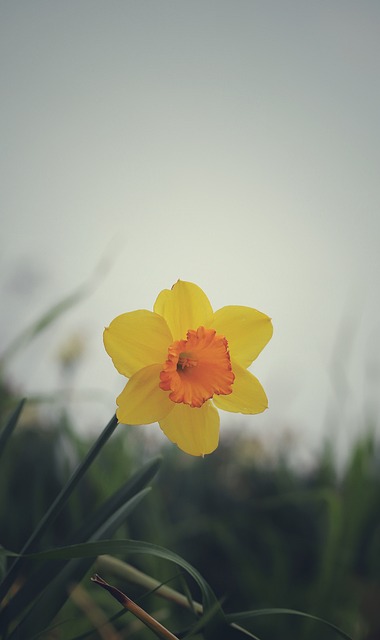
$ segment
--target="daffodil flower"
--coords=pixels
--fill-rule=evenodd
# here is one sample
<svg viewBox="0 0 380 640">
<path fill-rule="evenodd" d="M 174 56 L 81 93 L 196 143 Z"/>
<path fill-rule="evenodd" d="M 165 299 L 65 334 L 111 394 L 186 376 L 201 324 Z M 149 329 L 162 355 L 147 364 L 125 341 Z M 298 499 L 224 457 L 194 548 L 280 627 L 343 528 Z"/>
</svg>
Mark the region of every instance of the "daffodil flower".
<svg viewBox="0 0 380 640">
<path fill-rule="evenodd" d="M 120 423 L 134 425 L 158 422 L 165 435 L 182 450 L 194 456 L 201 456 L 216 450 L 219 437 L 219 409 L 246 414 L 258 414 L 268 407 L 266 394 L 260 383 L 247 369 L 271 338 L 273 330 L 270 318 L 257 310 L 243 306 L 226 306 L 214 312 L 207 297 L 200 287 L 192 283 L 179 280 L 170 290 L 164 290 L 158 295 L 153 311 L 139 310 L 123 314 L 115 318 L 104 332 L 104 345 L 117 371 L 130 379 L 117 399 L 117 418 Z"/>
</svg>

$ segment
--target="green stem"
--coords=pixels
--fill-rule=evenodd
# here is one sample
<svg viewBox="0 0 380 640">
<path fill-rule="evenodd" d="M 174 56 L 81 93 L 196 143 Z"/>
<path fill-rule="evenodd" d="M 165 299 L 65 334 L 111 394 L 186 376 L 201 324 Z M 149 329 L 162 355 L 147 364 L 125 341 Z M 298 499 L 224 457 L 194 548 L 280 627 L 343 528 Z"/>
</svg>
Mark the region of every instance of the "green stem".
<svg viewBox="0 0 380 640">
<path fill-rule="evenodd" d="M 114 432 L 118 423 L 116 416 L 114 416 L 107 425 L 84 459 L 74 472 L 70 479 L 58 495 L 22 549 L 19 556 L 13 563 L 0 586 L 0 603 L 15 579 L 17 571 L 22 565 L 24 559 L 20 556 L 33 552 L 35 544 L 59 514 L 73 491 L 103 447 Z"/>
</svg>

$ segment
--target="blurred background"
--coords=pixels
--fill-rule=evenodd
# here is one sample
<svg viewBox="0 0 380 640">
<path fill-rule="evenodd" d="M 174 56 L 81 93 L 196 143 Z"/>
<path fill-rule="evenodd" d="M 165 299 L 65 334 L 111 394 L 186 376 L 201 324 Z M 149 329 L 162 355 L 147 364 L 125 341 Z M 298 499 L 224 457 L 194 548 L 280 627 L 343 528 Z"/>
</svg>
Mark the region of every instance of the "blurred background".
<svg viewBox="0 0 380 640">
<path fill-rule="evenodd" d="M 196 282 L 205 290 L 215 308 L 236 303 L 255 307 L 274 318 L 274 339 L 251 368 L 267 389 L 271 411 L 248 422 L 251 432 L 278 435 L 280 429 L 295 433 L 305 456 L 326 434 L 337 439 L 342 451 L 378 408 L 379 358 L 379 323 L 378 276 L 380 272 L 379 231 L 379 118 L 380 8 L 377 3 L 276 1 L 134 1 L 106 3 L 94 0 L 72 3 L 19 0 L 0 4 L 1 203 L 2 229 L 0 244 L 1 325 L 3 349 L 31 322 L 89 278 L 104 257 L 109 267 L 98 270 L 93 294 L 59 321 L 59 326 L 13 358 L 7 371 L 26 394 L 58 389 L 62 382 L 56 365 L 57 355 L 72 335 L 85 347 L 75 378 L 75 390 L 98 389 L 81 412 L 80 425 L 96 427 L 113 412 L 114 398 L 124 385 L 102 348 L 102 331 L 118 313 L 139 308 L 151 309 L 157 293 L 180 278 Z"/>
<path fill-rule="evenodd" d="M 264 487 L 259 499 L 312 487 L 331 490 L 340 507 L 327 527 L 319 503 L 302 511 L 298 504 L 294 518 L 265 517 L 255 534 L 259 558 L 265 558 L 252 592 L 255 602 L 285 606 L 290 584 L 296 585 L 289 606 L 323 612 L 327 596 L 339 590 L 329 572 L 346 587 L 355 583 L 355 607 L 363 595 L 361 578 L 366 577 L 377 593 L 379 528 L 377 435 L 379 426 L 380 336 L 378 284 L 380 269 L 379 163 L 380 147 L 380 5 L 375 2 L 230 1 L 196 0 L 187 3 L 164 0 L 49 2 L 19 0 L 0 4 L 0 137 L 1 213 L 0 266 L 2 382 L 9 395 L 43 399 L 37 418 L 31 401 L 27 418 L 32 422 L 54 423 L 62 417 L 83 437 L 99 432 L 115 410 L 115 398 L 124 384 L 102 347 L 102 331 L 117 314 L 140 308 L 151 309 L 157 294 L 180 278 L 198 283 L 208 295 L 215 309 L 230 303 L 253 306 L 273 317 L 274 337 L 250 370 L 261 380 L 269 398 L 269 411 L 253 417 L 222 415 L 221 447 L 202 470 L 213 480 L 228 461 L 233 466 L 226 491 L 241 504 L 254 499 L 252 486 Z M 145 457 L 164 441 L 156 424 L 130 432 L 127 449 Z M 297 558 L 301 538 L 311 545 L 302 552 L 310 561 L 301 580 L 291 559 L 291 570 L 279 560 Z M 343 559 L 338 556 L 353 503 L 360 508 Z M 27 331 L 51 308 L 56 319 L 31 339 Z M 354 608 L 345 591 L 332 613 L 336 621 Z M 172 452 L 185 477 L 200 463 Z M 186 554 L 198 547 L 173 536 L 162 540 Z M 66 310 L 54 307 L 73 293 L 76 303 Z M 268 556 L 260 549 L 270 530 L 274 536 Z M 365 559 L 357 554 L 373 535 L 374 543 Z M 220 552 L 223 557 L 235 545 L 226 538 Z M 219 517 L 210 514 L 213 495 L 204 511 L 215 524 Z M 304 600 L 306 579 L 314 589 Z M 187 499 L 199 506 L 200 493 Z M 284 543 L 284 525 L 293 551 Z M 260 593 L 265 574 L 269 583 Z M 234 532 L 239 540 L 249 533 Z M 273 594 L 274 577 L 279 591 Z M 342 572 L 337 574 L 333 556 Z"/>
</svg>

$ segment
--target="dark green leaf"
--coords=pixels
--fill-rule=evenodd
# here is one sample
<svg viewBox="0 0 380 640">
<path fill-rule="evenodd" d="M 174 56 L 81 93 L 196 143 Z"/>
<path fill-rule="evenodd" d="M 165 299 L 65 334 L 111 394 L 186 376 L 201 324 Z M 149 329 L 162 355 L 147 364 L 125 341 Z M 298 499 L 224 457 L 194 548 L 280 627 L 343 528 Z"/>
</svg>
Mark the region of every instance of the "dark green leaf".
<svg viewBox="0 0 380 640">
<path fill-rule="evenodd" d="M 62 510 L 68 499 L 94 460 L 113 433 L 117 426 L 117 419 L 114 415 L 84 459 L 77 468 L 66 485 L 59 494 L 39 524 L 22 549 L 20 556 L 33 550 L 36 543 Z M 0 601 L 3 599 L 16 577 L 19 570 L 22 565 L 22 558 L 18 557 L 9 570 L 0 586 Z"/>
<path fill-rule="evenodd" d="M 157 472 L 162 459 L 158 457 L 145 464 L 142 468 L 135 472 L 131 478 L 117 491 L 99 507 L 83 526 L 72 535 L 68 542 L 70 544 L 88 541 L 104 523 L 108 522 L 112 515 L 125 503 L 144 488 L 153 478 Z M 48 584 L 57 573 L 59 569 L 56 561 L 47 561 L 36 571 L 31 580 L 28 580 L 12 599 L 8 606 L 8 615 L 12 620 L 35 599 L 37 594 Z"/>
<path fill-rule="evenodd" d="M 111 541 L 83 543 L 70 548 L 76 549 L 81 548 L 87 552 L 73 554 L 65 553 L 65 548 L 59 550 L 56 555 L 55 550 L 33 554 L 29 557 L 42 559 L 51 558 L 59 559 L 78 558 L 70 561 L 65 566 L 46 587 L 20 623 L 9 637 L 9 640 L 26 639 L 44 630 L 51 622 L 66 601 L 69 595 L 68 590 L 70 586 L 79 582 L 90 568 L 97 555 L 97 545 L 106 545 Z M 150 489 L 146 488 L 132 498 L 115 513 L 111 515 L 108 521 L 102 525 L 94 535 L 92 539 L 96 540 L 112 535 L 120 526 Z"/>
</svg>

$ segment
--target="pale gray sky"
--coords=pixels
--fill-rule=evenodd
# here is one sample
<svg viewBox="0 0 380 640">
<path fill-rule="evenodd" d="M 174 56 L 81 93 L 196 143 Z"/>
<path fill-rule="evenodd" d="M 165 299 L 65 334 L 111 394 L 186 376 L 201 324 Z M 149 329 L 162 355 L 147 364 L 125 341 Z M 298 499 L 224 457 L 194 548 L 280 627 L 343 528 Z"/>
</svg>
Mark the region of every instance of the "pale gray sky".
<svg viewBox="0 0 380 640">
<path fill-rule="evenodd" d="M 109 415 L 123 382 L 102 350 L 101 331 L 116 314 L 137 308 L 151 308 L 157 293 L 180 278 L 194 281 L 205 290 L 215 308 L 228 304 L 244 304 L 258 308 L 274 318 L 275 337 L 251 369 L 263 383 L 270 399 L 270 411 L 249 421 L 253 432 L 293 428 L 301 440 L 316 441 L 326 430 L 326 411 L 332 410 L 343 440 L 362 424 L 363 410 L 376 394 L 380 334 L 378 286 L 380 270 L 379 164 L 380 146 L 380 3 L 373 1 L 254 1 L 78 0 L 74 2 L 16 0 L 0 3 L 0 156 L 2 341 L 5 346 L 27 323 L 89 276 L 105 251 L 114 256 L 113 265 L 95 293 L 30 348 L 17 355 L 9 371 L 14 381 L 29 393 L 60 385 L 54 356 L 65 335 L 76 330 L 86 332 L 87 356 L 76 378 L 76 388 L 101 387 L 109 400 L 83 410 L 92 422 Z M 330 364 L 339 339 L 337 364 Z"/>
</svg>

